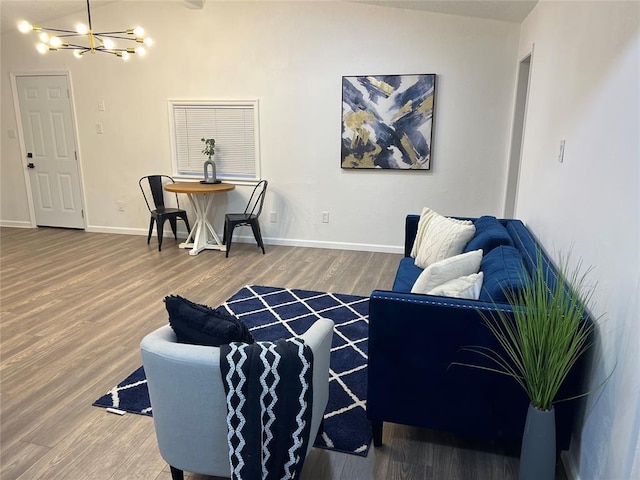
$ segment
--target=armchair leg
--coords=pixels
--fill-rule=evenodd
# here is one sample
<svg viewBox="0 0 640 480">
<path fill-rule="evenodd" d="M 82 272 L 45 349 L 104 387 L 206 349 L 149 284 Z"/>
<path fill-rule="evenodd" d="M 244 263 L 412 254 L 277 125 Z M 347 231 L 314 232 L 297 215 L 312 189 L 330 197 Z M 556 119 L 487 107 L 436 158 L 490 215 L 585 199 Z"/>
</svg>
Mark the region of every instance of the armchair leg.
<svg viewBox="0 0 640 480">
<path fill-rule="evenodd" d="M 174 467 L 170 465 L 172 480 L 184 480 L 184 472 L 181 470 Z"/>
<path fill-rule="evenodd" d="M 372 421 L 373 439 L 374 447 L 378 447 L 382 446 L 383 428 L 383 422 L 381 421 Z"/>
</svg>

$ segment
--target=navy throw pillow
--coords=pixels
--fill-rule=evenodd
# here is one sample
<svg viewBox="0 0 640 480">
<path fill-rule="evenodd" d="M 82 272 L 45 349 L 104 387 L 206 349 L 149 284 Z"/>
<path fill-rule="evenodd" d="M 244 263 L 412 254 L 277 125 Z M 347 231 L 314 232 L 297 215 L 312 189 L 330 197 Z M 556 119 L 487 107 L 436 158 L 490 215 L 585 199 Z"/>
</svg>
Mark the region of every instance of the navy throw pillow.
<svg viewBox="0 0 640 480">
<path fill-rule="evenodd" d="M 509 291 L 515 294 L 526 285 L 530 277 L 524 265 L 521 254 L 515 247 L 502 245 L 495 248 L 482 258 L 480 269 L 483 273 L 483 285 L 480 294 L 479 300 L 484 301 L 502 303 L 507 303 L 507 298 L 504 291 Z"/>
<path fill-rule="evenodd" d="M 171 295 L 164 298 L 165 305 L 169 315 L 169 322 L 176 335 L 178 343 L 183 343 L 208 346 L 218 346 L 235 342 L 254 343 L 254 340 L 246 325 L 236 317 L 230 314 L 221 308 L 213 309 L 207 306 L 198 304 L 176 295 Z"/>
<path fill-rule="evenodd" d="M 466 246 L 464 253 L 480 249 L 483 251 L 483 255 L 487 255 L 493 249 L 501 245 L 505 245 L 514 246 L 513 241 L 506 228 L 493 216 L 482 216 L 475 221 L 474 225 L 476 229 L 476 233 Z"/>
</svg>

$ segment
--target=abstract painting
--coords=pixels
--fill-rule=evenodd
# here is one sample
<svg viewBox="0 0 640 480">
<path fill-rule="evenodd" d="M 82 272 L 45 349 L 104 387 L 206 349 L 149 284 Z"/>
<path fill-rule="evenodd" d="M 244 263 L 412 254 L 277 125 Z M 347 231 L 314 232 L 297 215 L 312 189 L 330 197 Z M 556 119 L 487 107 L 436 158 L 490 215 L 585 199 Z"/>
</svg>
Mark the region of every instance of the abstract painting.
<svg viewBox="0 0 640 480">
<path fill-rule="evenodd" d="M 342 132 L 341 167 L 345 169 L 383 169 L 430 170 L 431 161 L 432 131 L 436 81 L 436 74 L 414 74 L 410 75 L 350 76 L 342 77 Z"/>
</svg>

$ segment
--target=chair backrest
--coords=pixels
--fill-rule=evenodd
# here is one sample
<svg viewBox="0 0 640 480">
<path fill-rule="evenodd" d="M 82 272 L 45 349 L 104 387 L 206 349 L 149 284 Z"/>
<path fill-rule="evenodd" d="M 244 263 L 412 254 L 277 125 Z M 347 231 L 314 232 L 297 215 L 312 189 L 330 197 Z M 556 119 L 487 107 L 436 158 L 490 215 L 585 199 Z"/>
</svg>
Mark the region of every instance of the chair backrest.
<svg viewBox="0 0 640 480">
<path fill-rule="evenodd" d="M 152 209 L 148 199 L 145 190 L 144 184 L 147 184 L 153 201 L 154 207 L 157 210 L 165 207 L 163 184 L 168 183 L 175 183 L 174 179 L 170 176 L 166 175 L 147 175 L 139 179 L 139 186 L 149 210 L 150 212 Z M 177 208 L 179 208 L 179 202 L 177 194 L 175 194 Z"/>
<path fill-rule="evenodd" d="M 258 218 L 261 213 L 268 184 L 268 180 L 261 180 L 255 187 L 245 209 L 244 213 L 247 214 L 254 215 Z"/>
<path fill-rule="evenodd" d="M 220 371 L 220 348 L 177 343 L 175 334 L 168 324 L 145 336 L 141 343 L 141 351 L 153 413 L 153 417 L 159 449 L 162 456 L 170 465 L 183 470 L 210 475 L 228 477 L 230 472 L 227 437 L 227 407 L 223 381 Z M 330 319 L 320 318 L 303 334 L 299 335 L 313 351 L 313 398 L 310 442 L 306 453 L 310 451 L 327 405 L 329 393 L 329 365 L 334 323 Z"/>
</svg>

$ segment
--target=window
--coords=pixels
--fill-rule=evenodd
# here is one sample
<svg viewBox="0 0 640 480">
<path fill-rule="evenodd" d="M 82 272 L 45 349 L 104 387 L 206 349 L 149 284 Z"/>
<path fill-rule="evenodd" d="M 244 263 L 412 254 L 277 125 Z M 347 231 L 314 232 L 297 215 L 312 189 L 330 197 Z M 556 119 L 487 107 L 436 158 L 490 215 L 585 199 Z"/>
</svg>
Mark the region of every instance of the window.
<svg viewBox="0 0 640 480">
<path fill-rule="evenodd" d="M 223 101 L 190 102 L 169 100 L 173 167 L 175 176 L 182 177 L 202 178 L 204 170 L 203 163 L 207 159 L 202 152 L 204 145 L 201 138 L 214 138 L 216 142 L 214 160 L 216 164 L 217 177 L 224 180 L 247 181 L 258 180 L 260 176 L 258 130 L 258 101 L 248 101 L 227 102 Z"/>
</svg>

